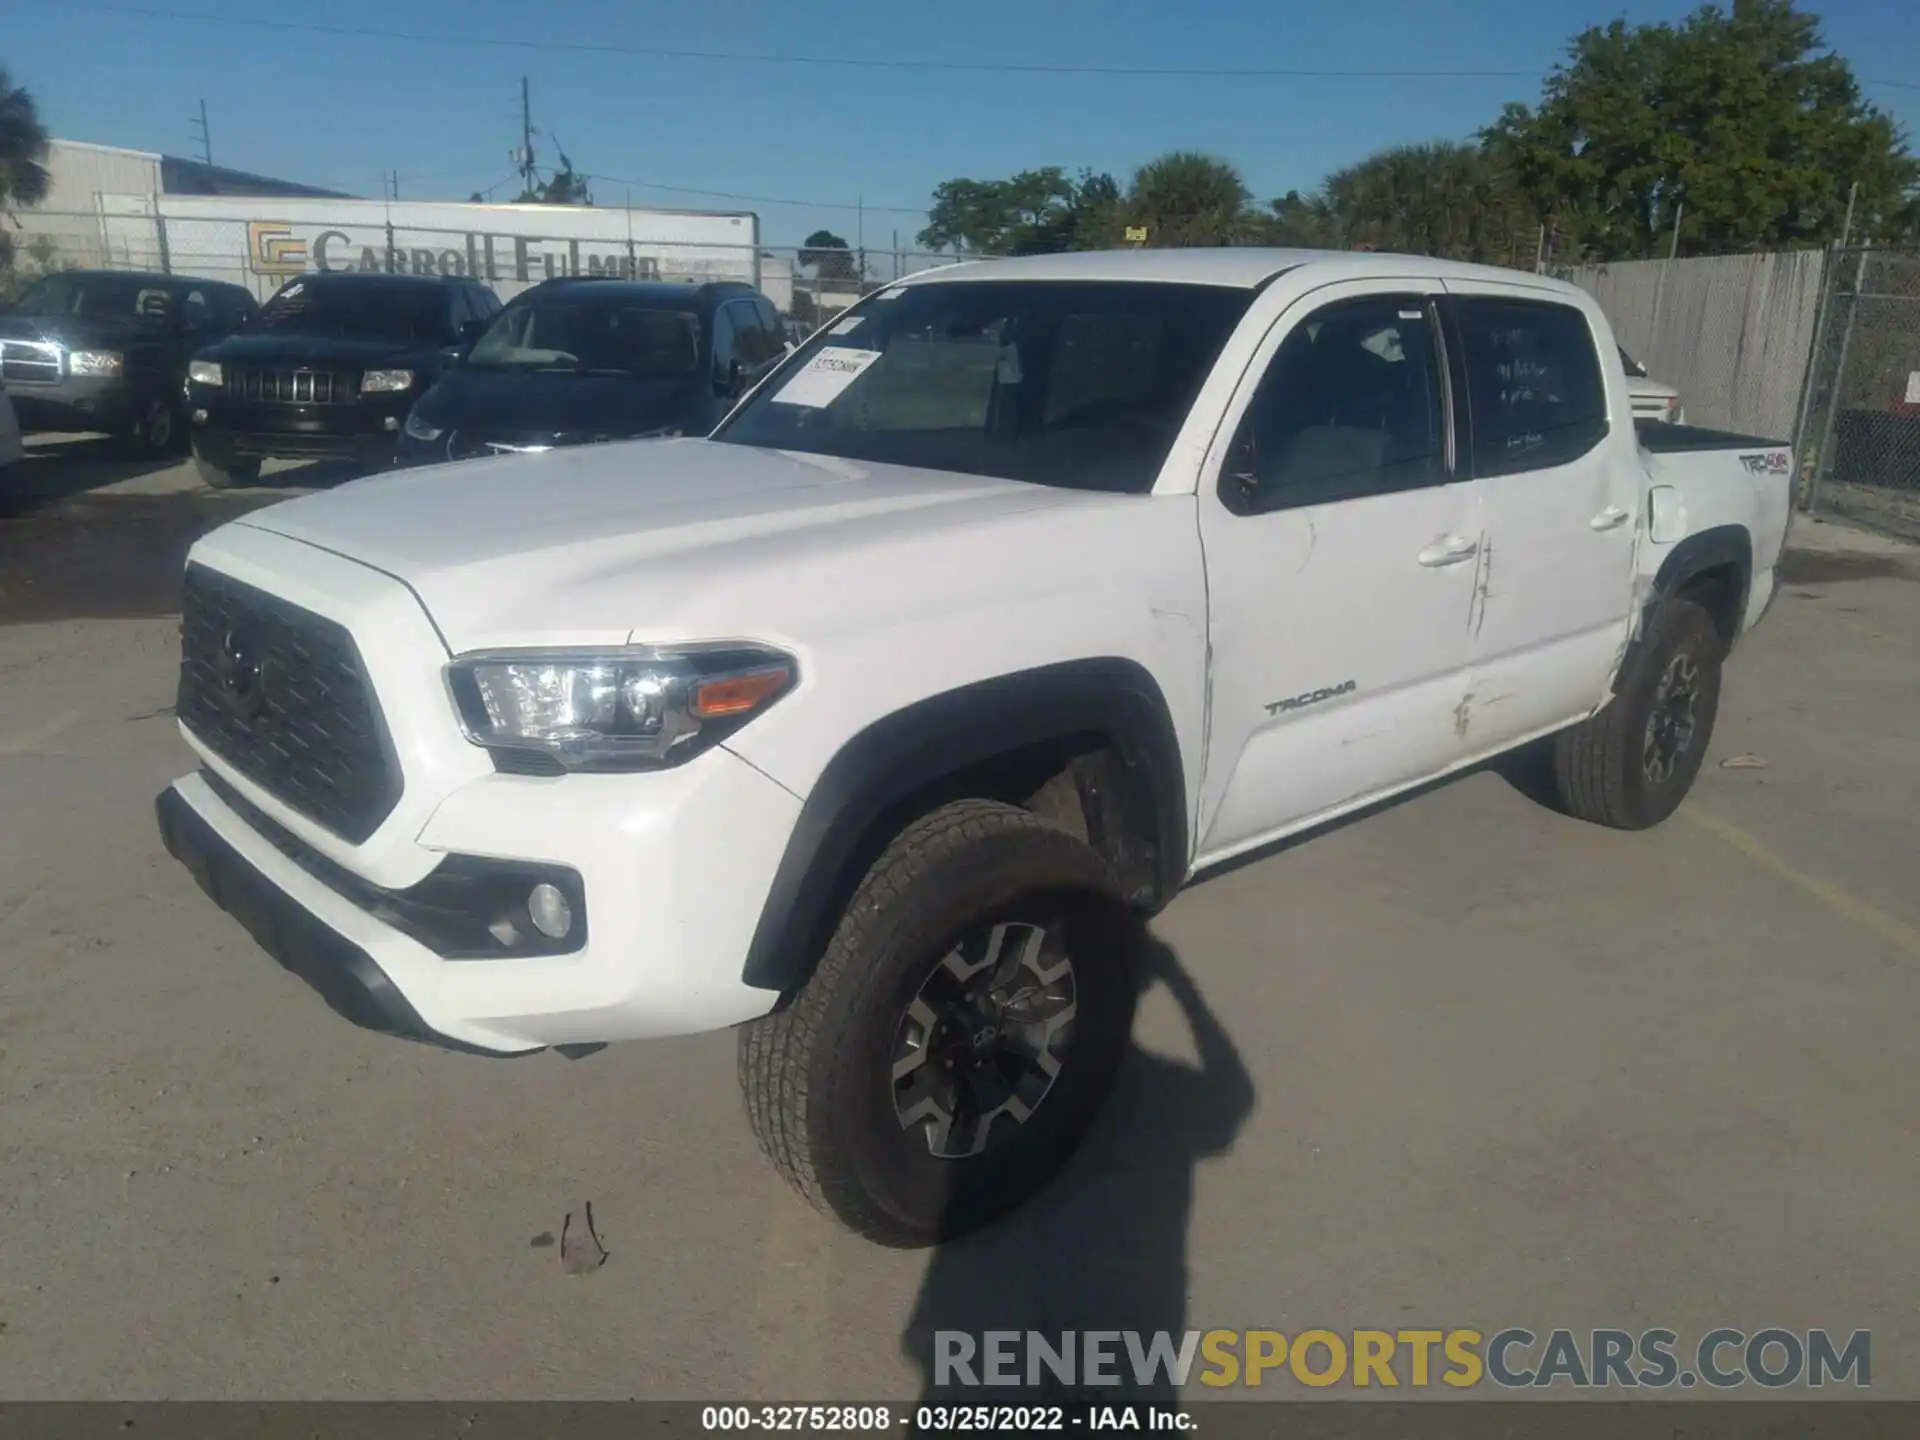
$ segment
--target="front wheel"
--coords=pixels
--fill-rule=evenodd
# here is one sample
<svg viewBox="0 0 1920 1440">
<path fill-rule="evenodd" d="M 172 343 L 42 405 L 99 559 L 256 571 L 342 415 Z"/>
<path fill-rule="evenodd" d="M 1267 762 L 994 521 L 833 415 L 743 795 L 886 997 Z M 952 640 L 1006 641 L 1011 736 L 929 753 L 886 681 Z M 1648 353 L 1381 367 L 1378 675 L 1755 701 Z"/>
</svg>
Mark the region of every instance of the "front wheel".
<svg viewBox="0 0 1920 1440">
<path fill-rule="evenodd" d="M 987 1224 L 1043 1187 L 1071 1154 L 1106 1097 L 1129 1038 L 1138 987 L 1133 922 L 1103 861 L 1085 844 L 1022 809 L 987 801 L 961 801 L 930 813 L 898 835 L 859 884 L 813 976 L 787 1008 L 741 1031 L 739 1067 L 748 1113 L 762 1147 L 789 1182 L 814 1206 L 881 1244 L 913 1248 L 951 1238 Z"/>
<path fill-rule="evenodd" d="M 181 430 L 178 405 L 162 394 L 149 394 L 137 401 L 133 422 L 119 437 L 125 450 L 136 458 L 151 459 L 173 455 L 180 448 Z"/>
<path fill-rule="evenodd" d="M 1672 599 L 1661 605 L 1622 671 L 1613 701 L 1595 716 L 1555 737 L 1553 754 L 1555 787 L 1563 809 L 1576 817 L 1621 829 L 1646 829 L 1668 818 L 1688 793 L 1702 765 L 1716 718 L 1725 643 L 1707 610 L 1689 600 Z"/>
</svg>

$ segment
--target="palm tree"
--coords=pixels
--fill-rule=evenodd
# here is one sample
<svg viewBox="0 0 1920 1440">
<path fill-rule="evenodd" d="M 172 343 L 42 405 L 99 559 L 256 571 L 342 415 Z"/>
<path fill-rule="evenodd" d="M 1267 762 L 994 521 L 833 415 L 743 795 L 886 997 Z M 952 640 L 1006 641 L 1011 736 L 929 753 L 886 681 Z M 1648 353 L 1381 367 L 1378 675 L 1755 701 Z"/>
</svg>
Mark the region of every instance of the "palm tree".
<svg viewBox="0 0 1920 1440">
<path fill-rule="evenodd" d="M 1147 244 L 1156 247 L 1228 245 L 1244 241 L 1253 218 L 1246 209 L 1250 195 L 1238 170 L 1222 160 L 1195 152 L 1171 152 L 1137 169 L 1122 208 L 1126 225 L 1147 228 Z"/>
<path fill-rule="evenodd" d="M 1509 261 L 1519 233 L 1531 231 L 1524 206 L 1479 147 L 1455 141 L 1389 148 L 1329 176 L 1323 187 L 1324 203 L 1344 244 L 1454 259 Z"/>
<path fill-rule="evenodd" d="M 35 205 L 45 198 L 50 186 L 50 176 L 44 162 L 47 156 L 48 138 L 30 93 L 14 85 L 5 69 L 0 66 L 0 216 L 15 206 Z M 0 270 L 10 267 L 13 245 L 5 225 L 0 222 Z"/>
</svg>

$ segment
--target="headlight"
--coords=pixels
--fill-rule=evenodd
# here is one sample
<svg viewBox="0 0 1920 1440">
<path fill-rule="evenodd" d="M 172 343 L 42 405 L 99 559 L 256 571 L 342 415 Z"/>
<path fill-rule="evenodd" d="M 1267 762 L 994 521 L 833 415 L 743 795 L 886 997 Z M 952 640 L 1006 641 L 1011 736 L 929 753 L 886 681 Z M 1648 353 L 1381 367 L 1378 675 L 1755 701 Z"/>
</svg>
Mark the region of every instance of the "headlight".
<svg viewBox="0 0 1920 1440">
<path fill-rule="evenodd" d="M 463 657 L 448 668 L 449 685 L 469 739 L 491 750 L 540 752 L 571 770 L 628 770 L 676 764 L 721 739 L 770 706 L 792 688 L 798 674 L 794 658 L 780 651 L 752 646 L 713 646 L 678 650 L 632 649 L 590 653 L 537 651 Z"/>
<path fill-rule="evenodd" d="M 69 374 L 77 376 L 110 377 L 123 373 L 124 357 L 120 352 L 88 350 L 73 350 L 68 356 Z"/>
<path fill-rule="evenodd" d="M 414 384 L 415 374 L 411 369 L 367 370 L 363 375 L 360 388 L 362 394 L 400 392 L 409 389 Z"/>
<path fill-rule="evenodd" d="M 417 407 L 408 414 L 404 427 L 405 434 L 412 438 L 427 442 L 435 441 L 444 434 L 444 430 L 427 424 L 421 417 Z"/>
<path fill-rule="evenodd" d="M 221 387 L 224 383 L 223 369 L 220 363 L 195 360 L 190 363 L 188 369 L 188 381 L 214 387 Z"/>
</svg>

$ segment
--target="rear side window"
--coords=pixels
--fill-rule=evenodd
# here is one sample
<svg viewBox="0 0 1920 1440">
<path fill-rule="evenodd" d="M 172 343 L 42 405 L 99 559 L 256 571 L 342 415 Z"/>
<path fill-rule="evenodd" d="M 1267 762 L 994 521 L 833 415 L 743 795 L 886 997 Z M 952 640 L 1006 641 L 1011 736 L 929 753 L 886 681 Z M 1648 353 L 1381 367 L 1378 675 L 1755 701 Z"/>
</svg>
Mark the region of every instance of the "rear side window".
<svg viewBox="0 0 1920 1440">
<path fill-rule="evenodd" d="M 1311 314 L 1291 330 L 1272 359 L 1238 431 L 1221 484 L 1221 499 L 1231 510 L 1245 514 L 1344 501 L 1442 483 L 1447 479 L 1442 394 L 1431 312 L 1423 297 L 1384 295 L 1335 302 Z"/>
<path fill-rule="evenodd" d="M 1471 419 L 1474 472 L 1482 478 L 1549 468 L 1575 461 L 1598 445 L 1609 429 L 1604 385 L 1591 328 L 1579 309 L 1550 302 L 1464 297 L 1456 303 L 1464 375 Z"/>
</svg>

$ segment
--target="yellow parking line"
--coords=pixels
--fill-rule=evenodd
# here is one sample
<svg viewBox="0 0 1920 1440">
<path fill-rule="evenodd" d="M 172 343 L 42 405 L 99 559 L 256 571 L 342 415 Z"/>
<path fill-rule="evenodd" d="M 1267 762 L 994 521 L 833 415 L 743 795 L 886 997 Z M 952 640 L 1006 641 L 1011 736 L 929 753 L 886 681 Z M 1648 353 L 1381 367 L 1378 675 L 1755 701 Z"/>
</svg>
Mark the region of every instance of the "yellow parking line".
<svg viewBox="0 0 1920 1440">
<path fill-rule="evenodd" d="M 1908 955 L 1920 960 L 1920 930 L 1889 914 L 1831 882 L 1796 869 L 1740 826 L 1690 805 L 1678 812 L 1692 823 L 1714 835 L 1759 866 L 1816 898 L 1837 914 L 1873 932 Z"/>
</svg>

